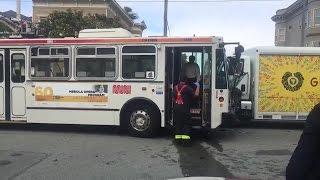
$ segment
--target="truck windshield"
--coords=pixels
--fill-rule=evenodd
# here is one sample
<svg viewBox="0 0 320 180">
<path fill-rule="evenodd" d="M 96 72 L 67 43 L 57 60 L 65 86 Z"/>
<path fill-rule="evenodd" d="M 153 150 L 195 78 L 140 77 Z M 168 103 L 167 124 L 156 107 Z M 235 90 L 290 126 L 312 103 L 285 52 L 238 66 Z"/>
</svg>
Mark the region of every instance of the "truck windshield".
<svg viewBox="0 0 320 180">
<path fill-rule="evenodd" d="M 225 50 L 223 49 L 217 49 L 216 52 L 216 84 L 216 89 L 227 89 L 227 79 L 225 62 Z"/>
</svg>

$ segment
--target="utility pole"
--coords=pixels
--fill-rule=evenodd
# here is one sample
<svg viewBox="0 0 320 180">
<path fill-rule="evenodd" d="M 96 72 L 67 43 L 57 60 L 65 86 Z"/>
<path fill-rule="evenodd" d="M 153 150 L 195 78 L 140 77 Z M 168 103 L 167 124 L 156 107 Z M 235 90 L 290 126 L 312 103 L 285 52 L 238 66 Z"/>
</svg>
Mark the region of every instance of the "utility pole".
<svg viewBox="0 0 320 180">
<path fill-rule="evenodd" d="M 164 22 L 163 26 L 164 24 L 163 29 L 163 36 L 167 36 L 168 24 L 168 0 L 164 0 L 164 20 L 163 24 Z"/>
<path fill-rule="evenodd" d="M 19 22 L 21 21 L 21 0 L 16 0 L 16 17 Z"/>
</svg>

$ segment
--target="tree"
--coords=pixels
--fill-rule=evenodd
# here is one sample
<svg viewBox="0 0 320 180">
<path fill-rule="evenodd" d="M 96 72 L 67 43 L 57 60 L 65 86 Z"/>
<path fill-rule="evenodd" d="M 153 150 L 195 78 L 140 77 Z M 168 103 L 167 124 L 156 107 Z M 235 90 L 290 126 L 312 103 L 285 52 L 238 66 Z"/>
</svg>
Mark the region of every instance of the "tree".
<svg viewBox="0 0 320 180">
<path fill-rule="evenodd" d="M 97 14 L 84 16 L 82 11 L 73 11 L 69 8 L 66 12 L 60 11 L 55 11 L 51 14 L 44 20 L 41 21 L 38 26 L 39 34 L 43 35 L 43 36 L 52 38 L 63 37 L 77 37 L 80 30 L 86 29 L 107 28 L 120 27 L 120 22 L 118 17 L 111 18 L 107 18 L 106 16 Z"/>
<path fill-rule="evenodd" d="M 128 7 L 125 6 L 124 9 L 125 11 L 132 20 L 135 20 L 139 18 L 138 14 L 133 11 L 132 8 Z"/>
<path fill-rule="evenodd" d="M 88 22 L 86 28 L 96 29 L 111 28 L 116 28 L 121 27 L 120 20 L 118 17 L 111 18 L 107 18 L 107 17 L 103 15 L 96 14 L 94 15 L 89 15 L 85 17 L 84 16 L 85 22 Z"/>
<path fill-rule="evenodd" d="M 13 32 L 12 29 L 11 29 L 5 24 L 1 22 L 0 23 L 0 38 L 8 38 L 11 33 Z"/>
<path fill-rule="evenodd" d="M 1 22 L 0 23 L 0 32 L 3 32 L 1 33 L 6 32 L 12 32 L 12 30 L 5 24 Z"/>
</svg>

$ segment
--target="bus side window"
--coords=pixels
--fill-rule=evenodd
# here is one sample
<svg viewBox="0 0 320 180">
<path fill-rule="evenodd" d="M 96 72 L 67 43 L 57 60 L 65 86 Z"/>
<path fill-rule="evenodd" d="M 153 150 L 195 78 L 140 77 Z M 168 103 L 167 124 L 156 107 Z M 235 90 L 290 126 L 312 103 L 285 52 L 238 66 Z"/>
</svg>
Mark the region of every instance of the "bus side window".
<svg viewBox="0 0 320 180">
<path fill-rule="evenodd" d="M 156 48 L 153 46 L 124 46 L 122 50 L 122 77 L 125 79 L 153 79 L 155 78 L 156 58 Z"/>
<path fill-rule="evenodd" d="M 69 71 L 69 67 L 71 56 L 69 50 L 69 48 L 65 47 L 32 47 L 31 50 L 31 66 L 30 77 L 33 78 L 40 78 L 49 79 L 53 78 L 57 79 L 58 78 L 62 78 L 66 79 L 66 78 L 70 77 Z"/>
<path fill-rule="evenodd" d="M 89 79 L 99 79 L 103 80 L 110 79 L 114 79 L 116 76 L 116 52 L 114 47 L 95 47 L 92 46 L 88 47 L 77 47 L 76 50 L 76 77 L 81 80 L 82 79 L 88 80 Z"/>
</svg>

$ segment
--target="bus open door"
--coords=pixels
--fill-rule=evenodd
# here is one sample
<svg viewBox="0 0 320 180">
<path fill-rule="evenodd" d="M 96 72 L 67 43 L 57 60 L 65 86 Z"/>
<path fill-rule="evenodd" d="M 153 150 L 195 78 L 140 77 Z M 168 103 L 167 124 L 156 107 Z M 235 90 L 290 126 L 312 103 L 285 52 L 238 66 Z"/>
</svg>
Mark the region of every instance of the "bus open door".
<svg viewBox="0 0 320 180">
<path fill-rule="evenodd" d="M 167 47 L 166 50 L 166 112 L 166 116 L 168 124 L 172 126 L 174 125 L 173 114 L 172 115 L 173 103 L 173 87 L 179 83 L 180 79 L 184 76 L 183 71 L 183 66 L 187 63 L 190 56 L 195 56 L 195 61 L 200 69 L 200 94 L 199 98 L 196 98 L 191 108 L 191 112 L 192 116 L 190 124 L 193 126 L 204 127 L 210 127 L 211 119 L 211 102 L 212 90 L 211 92 L 212 84 L 212 46 L 185 46 L 183 47 L 177 46 L 175 47 Z"/>
</svg>

